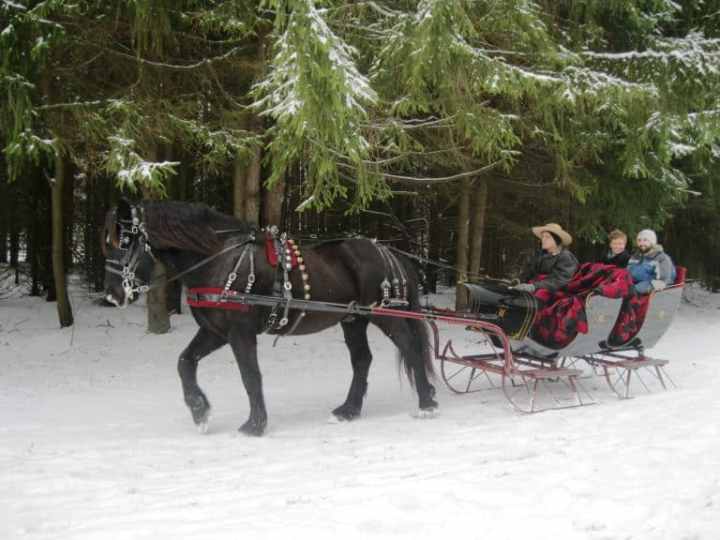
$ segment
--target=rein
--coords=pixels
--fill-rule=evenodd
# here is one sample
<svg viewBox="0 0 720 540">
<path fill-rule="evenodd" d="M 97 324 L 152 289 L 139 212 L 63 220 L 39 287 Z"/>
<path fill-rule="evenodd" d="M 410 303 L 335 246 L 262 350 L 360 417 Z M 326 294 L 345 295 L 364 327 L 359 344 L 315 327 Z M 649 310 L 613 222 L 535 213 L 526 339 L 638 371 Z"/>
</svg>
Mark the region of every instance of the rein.
<svg viewBox="0 0 720 540">
<path fill-rule="evenodd" d="M 435 261 L 434 260 L 401 250 L 392 246 L 386 246 L 387 249 L 403 255 L 407 257 L 418 261 L 424 264 L 447 270 L 453 271 L 459 274 L 464 274 L 469 278 L 491 279 L 497 281 L 505 281 L 492 278 L 485 274 L 477 274 L 463 271 L 457 267 Z"/>
</svg>

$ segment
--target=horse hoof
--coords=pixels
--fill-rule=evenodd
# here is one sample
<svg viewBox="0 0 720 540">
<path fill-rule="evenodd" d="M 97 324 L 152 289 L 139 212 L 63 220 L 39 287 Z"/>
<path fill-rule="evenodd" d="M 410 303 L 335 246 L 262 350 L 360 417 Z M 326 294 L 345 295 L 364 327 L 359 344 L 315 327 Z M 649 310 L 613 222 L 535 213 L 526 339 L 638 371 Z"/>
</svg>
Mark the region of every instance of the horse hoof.
<svg viewBox="0 0 720 540">
<path fill-rule="evenodd" d="M 328 417 L 327 424 L 340 424 L 349 422 L 359 417 L 359 414 L 353 416 L 349 416 L 339 415 L 333 413 Z"/>
<path fill-rule="evenodd" d="M 208 431 L 209 424 L 211 417 L 211 409 L 208 407 L 200 409 L 191 409 L 193 420 L 200 434 L 206 434 Z"/>
<path fill-rule="evenodd" d="M 265 423 L 261 424 L 254 422 L 248 421 L 240 427 L 238 431 L 245 434 L 249 436 L 253 436 L 258 437 L 263 435 L 265 428 Z"/>
<path fill-rule="evenodd" d="M 338 423 L 351 421 L 359 417 L 361 413 L 360 409 L 353 407 L 344 406 L 340 406 L 332 411 L 331 417 L 334 417 L 335 421 L 334 423 Z"/>
<path fill-rule="evenodd" d="M 196 426 L 200 434 L 204 435 L 208 434 L 210 417 L 208 415 L 203 421 L 199 422 Z"/>
<path fill-rule="evenodd" d="M 427 409 L 419 409 L 415 417 L 421 419 L 427 419 L 436 417 L 438 413 L 437 412 L 437 408 L 429 408 Z"/>
</svg>

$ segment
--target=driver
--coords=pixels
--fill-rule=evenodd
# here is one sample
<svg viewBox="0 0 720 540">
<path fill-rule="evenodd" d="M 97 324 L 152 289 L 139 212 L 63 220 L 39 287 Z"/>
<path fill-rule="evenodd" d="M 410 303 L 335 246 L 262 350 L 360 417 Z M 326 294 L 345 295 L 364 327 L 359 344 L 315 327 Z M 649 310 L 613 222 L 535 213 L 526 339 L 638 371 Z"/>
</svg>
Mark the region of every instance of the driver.
<svg viewBox="0 0 720 540">
<path fill-rule="evenodd" d="M 558 223 L 547 223 L 549 224 L 533 227 L 532 230 L 533 234 L 540 239 L 541 249 L 532 258 L 525 267 L 520 276 L 521 283 L 511 288 L 520 291 L 532 293 L 541 288 L 553 292 L 568 284 L 578 267 L 578 260 L 567 248 L 572 242 L 572 238 Z"/>
</svg>

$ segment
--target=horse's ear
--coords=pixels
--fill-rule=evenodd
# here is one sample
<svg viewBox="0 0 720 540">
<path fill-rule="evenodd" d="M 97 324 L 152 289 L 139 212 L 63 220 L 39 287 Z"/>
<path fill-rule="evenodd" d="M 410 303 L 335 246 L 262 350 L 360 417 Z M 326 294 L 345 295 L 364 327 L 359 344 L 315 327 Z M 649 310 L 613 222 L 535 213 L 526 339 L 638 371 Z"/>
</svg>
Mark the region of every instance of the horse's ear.
<svg viewBox="0 0 720 540">
<path fill-rule="evenodd" d="M 117 209 L 116 219 L 119 221 L 129 221 L 132 219 L 132 215 L 131 204 L 127 199 L 123 198 L 118 202 Z"/>
</svg>

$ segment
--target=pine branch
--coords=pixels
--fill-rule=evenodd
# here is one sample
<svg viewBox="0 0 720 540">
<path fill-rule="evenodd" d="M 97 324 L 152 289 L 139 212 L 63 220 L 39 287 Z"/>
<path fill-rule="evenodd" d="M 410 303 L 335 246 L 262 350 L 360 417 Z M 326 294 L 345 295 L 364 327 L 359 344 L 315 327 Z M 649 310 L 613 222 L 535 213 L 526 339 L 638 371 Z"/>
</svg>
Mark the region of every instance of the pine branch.
<svg viewBox="0 0 720 540">
<path fill-rule="evenodd" d="M 389 180 L 427 184 L 437 184 L 451 182 L 464 178 L 473 176 L 477 176 L 490 170 L 497 166 L 501 162 L 496 162 L 477 169 L 443 177 L 419 177 L 399 175 L 389 173 L 379 172 L 373 173 Z M 357 167 L 343 163 L 338 163 L 338 166 L 346 169 L 355 170 Z"/>
<path fill-rule="evenodd" d="M 244 50 L 249 49 L 251 45 L 238 46 L 219 56 L 204 59 L 194 63 L 182 65 L 178 64 L 173 64 L 145 59 L 138 56 L 129 54 L 105 47 L 89 41 L 79 40 L 83 44 L 98 48 L 110 54 L 131 60 L 142 65 L 177 71 L 190 71 L 205 67 L 214 63 L 223 61 Z M 256 69 L 258 66 L 258 62 L 243 60 L 241 64 L 242 67 Z"/>
</svg>

